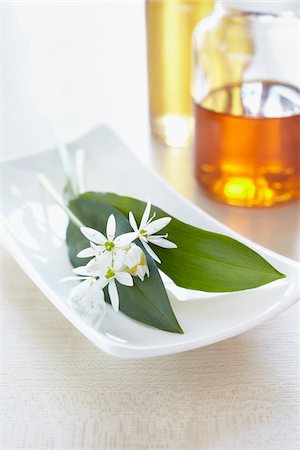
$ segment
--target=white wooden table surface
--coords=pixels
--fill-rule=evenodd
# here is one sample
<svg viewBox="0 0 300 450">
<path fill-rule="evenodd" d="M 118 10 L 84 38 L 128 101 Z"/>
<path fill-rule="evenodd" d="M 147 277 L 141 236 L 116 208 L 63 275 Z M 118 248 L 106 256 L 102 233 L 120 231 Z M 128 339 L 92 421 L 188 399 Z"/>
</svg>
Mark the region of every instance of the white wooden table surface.
<svg viewBox="0 0 300 450">
<path fill-rule="evenodd" d="M 201 349 L 181 354 L 146 360 L 120 360 L 105 355 L 82 336 L 60 315 L 6 252 L 1 250 L 1 332 L 2 350 L 1 367 L 3 382 L 1 408 L 1 447 L 5 450 L 159 450 L 295 450 L 299 448 L 299 304 L 261 326 L 238 337 Z M 106 37 L 116 51 L 144 41 L 135 37 L 141 34 L 143 10 L 140 2 L 118 4 L 118 12 L 105 1 L 86 8 L 82 3 L 65 5 L 4 5 L 4 85 L 6 120 L 4 130 L 4 157 L 27 153 L 52 146 L 55 142 L 46 123 L 55 115 L 66 139 L 71 139 L 103 119 L 113 126 L 138 155 L 154 167 L 181 192 L 221 221 L 261 244 L 292 258 L 300 259 L 299 202 L 268 210 L 247 210 L 216 204 L 203 196 L 192 175 L 192 158 L 188 151 L 164 148 L 150 142 L 147 132 L 145 82 L 142 76 L 145 67 L 137 65 L 132 82 L 135 96 L 130 100 L 130 90 L 118 88 L 118 79 L 109 80 L 113 86 L 109 99 L 104 99 L 102 89 L 95 90 L 98 75 L 108 76 L 103 67 L 117 65 L 101 47 L 103 28 L 96 26 L 99 19 L 108 34 L 113 27 L 123 30 L 122 39 L 113 40 L 115 33 Z M 80 25 L 80 39 L 84 39 L 87 23 L 90 37 L 102 59 L 99 67 L 92 58 L 85 61 L 97 76 L 83 87 L 78 75 L 68 85 L 69 67 L 79 55 L 70 55 L 70 45 L 76 38 L 74 30 Z M 56 30 L 55 53 L 51 53 L 48 28 Z M 45 69 L 38 84 L 31 67 Z M 134 61 L 143 58 L 143 47 L 135 49 Z M 50 97 L 60 104 L 49 113 Z M 123 75 L 128 85 L 130 74 L 124 65 Z M 94 106 L 104 102 L 106 107 L 100 111 Z M 47 85 L 48 98 L 40 98 Z M 125 34 L 131 22 L 133 35 Z M 78 53 L 85 52 L 78 39 Z M 60 68 L 49 75 L 50 67 L 56 67 Z M 85 101 L 77 96 L 84 90 Z M 69 58 L 64 68 L 64 54 Z M 67 26 L 69 33 L 61 32 Z M 125 106 L 130 104 L 127 115 Z"/>
</svg>

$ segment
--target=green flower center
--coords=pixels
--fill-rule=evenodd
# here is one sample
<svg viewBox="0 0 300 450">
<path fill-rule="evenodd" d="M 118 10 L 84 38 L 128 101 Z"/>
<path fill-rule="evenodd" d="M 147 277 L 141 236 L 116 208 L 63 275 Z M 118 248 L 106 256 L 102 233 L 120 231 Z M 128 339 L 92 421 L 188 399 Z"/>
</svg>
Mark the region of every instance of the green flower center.
<svg viewBox="0 0 300 450">
<path fill-rule="evenodd" d="M 106 274 L 105 277 L 108 279 L 113 278 L 115 276 L 115 272 L 111 269 L 109 269 Z"/>
<path fill-rule="evenodd" d="M 142 229 L 141 231 L 140 229 L 140 235 L 145 236 L 147 236 L 147 230 Z"/>
<path fill-rule="evenodd" d="M 107 241 L 106 243 L 105 241 L 105 247 L 107 251 L 111 251 L 115 248 L 115 244 L 112 242 L 111 241 Z"/>
</svg>

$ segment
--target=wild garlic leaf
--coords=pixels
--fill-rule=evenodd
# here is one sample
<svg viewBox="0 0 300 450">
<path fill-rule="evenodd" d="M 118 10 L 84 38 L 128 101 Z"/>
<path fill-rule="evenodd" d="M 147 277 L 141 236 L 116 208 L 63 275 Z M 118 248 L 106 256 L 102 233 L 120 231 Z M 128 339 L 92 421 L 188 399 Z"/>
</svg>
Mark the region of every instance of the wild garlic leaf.
<svg viewBox="0 0 300 450">
<path fill-rule="evenodd" d="M 161 260 L 159 267 L 165 273 L 179 286 L 184 288 L 212 292 L 230 292 L 255 288 L 285 277 L 285 275 L 279 272 L 260 255 L 245 245 L 234 239 L 224 235 L 211 232 L 191 226 L 173 218 L 169 225 L 164 229 L 168 234 L 170 239 L 177 244 L 177 248 L 168 250 L 155 246 L 155 251 Z M 81 199 L 91 199 L 113 206 L 127 218 L 130 210 L 132 211 L 136 219 L 140 221 L 145 207 L 145 202 L 129 197 L 108 193 L 89 192 L 81 195 Z M 152 212 L 156 212 L 156 218 L 171 216 L 156 206 L 152 206 Z"/>
<path fill-rule="evenodd" d="M 118 288 L 120 300 L 120 310 L 129 317 L 162 330 L 179 333 L 183 332 L 173 312 L 164 286 L 155 263 L 148 255 L 147 260 L 151 277 L 145 277 L 144 282 L 135 277 L 133 287 L 124 286 L 118 283 Z M 101 203 L 98 199 L 92 199 L 86 198 L 82 195 L 68 203 L 71 210 L 84 225 L 96 229 L 105 234 L 106 223 L 110 214 L 114 214 L 117 224 L 117 235 L 132 231 L 127 219 L 111 205 L 105 203 Z M 78 228 L 71 223 L 68 224 L 66 240 L 69 249 L 69 258 L 74 268 L 88 263 L 88 259 L 79 258 L 76 256 L 80 250 L 88 247 L 89 243 Z"/>
</svg>

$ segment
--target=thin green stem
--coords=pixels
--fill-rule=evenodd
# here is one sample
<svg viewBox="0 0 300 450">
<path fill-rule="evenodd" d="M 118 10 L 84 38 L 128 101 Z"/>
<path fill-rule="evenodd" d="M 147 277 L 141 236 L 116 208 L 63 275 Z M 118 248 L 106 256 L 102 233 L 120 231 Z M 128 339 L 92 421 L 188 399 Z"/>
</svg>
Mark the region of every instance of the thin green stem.
<svg viewBox="0 0 300 450">
<path fill-rule="evenodd" d="M 73 193 L 75 197 L 76 196 L 78 192 L 78 186 L 76 182 L 77 181 L 73 179 L 72 175 L 72 171 L 68 149 L 64 143 L 59 138 L 58 143 L 58 151 L 59 155 L 65 175 L 66 175 L 67 181 L 70 185 Z"/>
<path fill-rule="evenodd" d="M 62 197 L 48 179 L 44 174 L 39 174 L 38 176 L 38 180 L 40 184 L 50 195 L 55 201 L 67 214 L 70 220 L 73 224 L 79 228 L 83 227 L 84 226 L 82 223 L 74 214 L 65 203 Z"/>
</svg>

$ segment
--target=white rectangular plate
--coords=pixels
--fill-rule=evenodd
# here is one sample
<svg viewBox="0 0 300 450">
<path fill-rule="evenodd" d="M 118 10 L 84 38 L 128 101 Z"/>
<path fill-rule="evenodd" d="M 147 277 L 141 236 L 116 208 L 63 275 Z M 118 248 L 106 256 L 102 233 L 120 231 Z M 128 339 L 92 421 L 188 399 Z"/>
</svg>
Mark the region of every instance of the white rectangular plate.
<svg viewBox="0 0 300 450">
<path fill-rule="evenodd" d="M 139 323 L 120 313 L 116 313 L 109 307 L 102 326 L 89 324 L 81 319 L 80 312 L 73 309 L 67 301 L 70 284 L 58 282 L 64 277 L 70 276 L 72 268 L 69 262 L 64 238 L 68 218 L 37 184 L 37 173 L 45 173 L 59 191 L 63 189 L 65 179 L 57 152 L 53 150 L 26 158 L 2 163 L 4 206 L 2 216 L 6 232 L 5 245 L 23 269 L 49 299 L 68 320 L 103 351 L 115 356 L 139 358 L 170 354 L 192 349 L 214 343 L 239 334 L 254 327 L 277 314 L 296 302 L 300 296 L 299 279 L 299 264 L 263 248 L 240 236 L 217 221 L 178 194 L 155 174 L 143 165 L 109 128 L 101 126 L 70 146 L 70 152 L 79 147 L 86 151 L 86 182 L 88 190 L 108 191 L 131 196 L 144 200 L 151 198 L 152 202 L 177 218 L 191 224 L 208 230 L 225 234 L 241 241 L 258 252 L 280 271 L 286 274 L 287 278 L 253 290 L 215 295 L 181 290 L 167 283 L 173 310 L 186 334 L 180 335 L 158 330 Z M 174 293 L 184 301 L 178 300 Z"/>
</svg>

